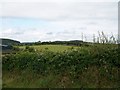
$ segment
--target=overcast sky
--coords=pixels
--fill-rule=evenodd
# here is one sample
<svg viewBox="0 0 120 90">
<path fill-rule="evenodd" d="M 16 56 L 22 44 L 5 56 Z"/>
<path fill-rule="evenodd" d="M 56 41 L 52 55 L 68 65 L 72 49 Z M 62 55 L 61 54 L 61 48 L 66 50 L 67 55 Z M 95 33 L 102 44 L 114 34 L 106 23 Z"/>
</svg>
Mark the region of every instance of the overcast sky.
<svg viewBox="0 0 120 90">
<path fill-rule="evenodd" d="M 95 34 L 98 35 L 98 31 L 103 31 L 108 37 L 112 33 L 117 36 L 118 30 L 118 3 L 113 0 L 106 0 L 106 3 L 101 0 L 99 1 L 101 2 L 95 2 L 95 0 L 93 0 L 90 2 L 78 2 L 77 0 L 73 1 L 74 0 L 69 0 L 58 2 L 60 1 L 51 0 L 51 2 L 46 0 L 44 2 L 40 2 L 36 0 L 33 3 L 32 0 L 28 2 L 20 2 L 16 2 L 12 0 L 14 2 L 8 2 L 8 0 L 4 0 L 1 4 L 0 10 L 2 11 L 0 14 L 0 21 L 2 21 L 2 28 L 0 28 L 0 32 L 2 32 L 2 34 L 0 34 L 0 37 L 5 38 L 9 38 L 21 41 L 21 42 L 25 42 L 30 41 L 28 42 L 35 41 L 45 41 L 64 40 L 73 40 L 75 39 L 80 40 L 81 38 L 81 33 L 83 33 L 84 37 L 87 37 L 87 41 L 92 41 L 92 37 L 94 33 Z"/>
</svg>

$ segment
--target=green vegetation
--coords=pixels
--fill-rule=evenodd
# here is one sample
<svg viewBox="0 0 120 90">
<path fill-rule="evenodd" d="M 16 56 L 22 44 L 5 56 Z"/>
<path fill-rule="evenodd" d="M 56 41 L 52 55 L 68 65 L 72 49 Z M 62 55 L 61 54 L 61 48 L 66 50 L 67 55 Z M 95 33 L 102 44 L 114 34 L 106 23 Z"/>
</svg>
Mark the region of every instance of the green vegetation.
<svg viewBox="0 0 120 90">
<path fill-rule="evenodd" d="M 37 51 L 46 51 L 46 50 L 52 51 L 52 52 L 62 52 L 69 49 L 69 50 L 72 49 L 74 47 L 74 49 L 81 48 L 77 46 L 67 46 L 67 45 L 32 45 L 32 46 L 29 46 L 30 47 L 34 48 L 35 50 L 37 50 Z M 26 48 L 26 46 L 18 46 L 19 48 L 24 49 Z M 28 47 L 28 46 L 27 47 Z"/>
<path fill-rule="evenodd" d="M 61 87 L 67 88 L 65 87 L 74 88 L 119 88 L 120 84 L 119 86 L 120 81 L 118 79 L 118 72 L 120 69 L 120 62 L 118 59 L 120 50 L 118 49 L 117 45 L 111 44 L 91 44 L 93 45 L 77 47 L 73 46 L 52 45 L 28 46 L 20 46 L 21 50 L 18 52 L 14 54 L 10 54 L 3 56 L 3 62 L 2 60 L 3 66 L 3 87 L 23 87 L 27 88 L 34 87 L 41 87 L 57 88 Z"/>
</svg>

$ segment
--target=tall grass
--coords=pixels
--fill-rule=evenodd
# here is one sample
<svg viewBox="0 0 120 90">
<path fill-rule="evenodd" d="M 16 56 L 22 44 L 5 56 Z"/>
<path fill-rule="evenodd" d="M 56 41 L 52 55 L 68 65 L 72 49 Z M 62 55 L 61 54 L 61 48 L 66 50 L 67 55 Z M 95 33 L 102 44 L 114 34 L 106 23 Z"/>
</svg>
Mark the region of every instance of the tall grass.
<svg viewBox="0 0 120 90">
<path fill-rule="evenodd" d="M 119 35 L 117 39 L 113 34 L 112 32 L 111 35 L 107 36 L 109 35 L 106 35 L 103 31 L 99 32 L 101 31 L 98 31 L 98 35 L 93 34 L 92 41 L 93 43 L 97 43 L 100 44 L 98 43 L 107 44 L 118 44 L 119 42 L 118 38 L 119 40 Z M 81 33 L 81 40 L 87 42 L 87 38 L 85 34 Z"/>
<path fill-rule="evenodd" d="M 105 33 L 103 31 L 101 32 L 98 31 L 98 36 L 96 38 L 94 34 L 93 36 L 93 42 L 96 43 L 110 44 L 118 44 L 118 41 L 112 33 L 111 36 L 107 37 L 109 36 L 105 35 Z"/>
</svg>

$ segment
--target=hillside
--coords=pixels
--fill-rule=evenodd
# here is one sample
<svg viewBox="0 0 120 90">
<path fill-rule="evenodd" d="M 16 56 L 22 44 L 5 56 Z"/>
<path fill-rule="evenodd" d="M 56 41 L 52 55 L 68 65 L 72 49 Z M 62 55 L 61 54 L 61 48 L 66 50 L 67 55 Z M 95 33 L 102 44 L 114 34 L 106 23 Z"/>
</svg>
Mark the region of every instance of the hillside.
<svg viewBox="0 0 120 90">
<path fill-rule="evenodd" d="M 86 43 L 81 40 L 71 40 L 69 41 L 46 41 L 40 42 L 42 41 L 34 42 L 27 42 L 21 43 L 24 45 L 70 45 L 81 46 L 81 45 Z"/>
<path fill-rule="evenodd" d="M 0 38 L 1 41 L 2 39 L 2 44 L 5 45 L 16 45 L 20 44 L 20 42 L 15 40 L 9 39 Z"/>
</svg>

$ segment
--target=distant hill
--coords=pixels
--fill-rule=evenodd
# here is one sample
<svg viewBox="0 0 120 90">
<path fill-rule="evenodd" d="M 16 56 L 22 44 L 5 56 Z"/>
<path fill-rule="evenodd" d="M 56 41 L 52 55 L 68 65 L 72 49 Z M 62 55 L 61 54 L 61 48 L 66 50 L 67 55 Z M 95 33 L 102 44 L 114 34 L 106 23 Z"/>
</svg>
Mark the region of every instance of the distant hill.
<svg viewBox="0 0 120 90">
<path fill-rule="evenodd" d="M 0 40 L 2 40 L 2 45 L 16 45 L 20 44 L 20 42 L 15 40 L 9 39 L 0 38 Z M 1 45 L 1 42 L 0 43 Z"/>
<path fill-rule="evenodd" d="M 43 42 L 39 41 L 34 43 L 34 44 L 39 45 L 49 45 L 47 44 L 55 45 L 59 45 L 57 44 L 62 45 L 71 45 L 80 46 L 85 43 L 81 40 L 71 40 L 69 41 L 47 41 Z M 26 43 L 26 45 L 30 44 L 31 43 Z"/>
</svg>

